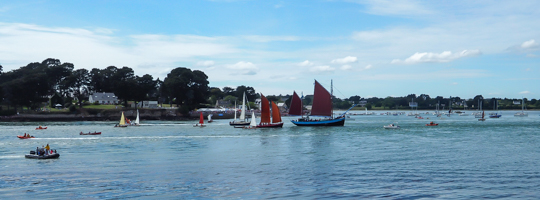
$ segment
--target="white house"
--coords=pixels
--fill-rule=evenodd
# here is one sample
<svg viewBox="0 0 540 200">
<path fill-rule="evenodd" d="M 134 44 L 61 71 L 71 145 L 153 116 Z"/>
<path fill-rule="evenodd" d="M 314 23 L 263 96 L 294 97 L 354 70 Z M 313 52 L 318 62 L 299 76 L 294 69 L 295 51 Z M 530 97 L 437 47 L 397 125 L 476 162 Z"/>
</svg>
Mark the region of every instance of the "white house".
<svg viewBox="0 0 540 200">
<path fill-rule="evenodd" d="M 141 108 L 156 108 L 160 107 L 158 105 L 158 101 L 142 101 L 138 103 L 137 106 Z"/>
<path fill-rule="evenodd" d="M 102 92 L 104 93 L 95 93 L 89 96 L 89 102 L 92 103 L 99 102 L 97 103 L 104 104 L 117 104 L 118 102 L 118 97 L 113 93 L 108 93 Z"/>
</svg>

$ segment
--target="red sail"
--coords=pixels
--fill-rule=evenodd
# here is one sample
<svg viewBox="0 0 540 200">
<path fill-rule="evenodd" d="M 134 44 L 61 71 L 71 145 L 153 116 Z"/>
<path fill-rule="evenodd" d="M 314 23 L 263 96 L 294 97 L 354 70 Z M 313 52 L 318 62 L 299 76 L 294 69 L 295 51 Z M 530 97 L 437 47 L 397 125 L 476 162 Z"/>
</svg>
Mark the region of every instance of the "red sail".
<svg viewBox="0 0 540 200">
<path fill-rule="evenodd" d="M 200 112 L 200 117 L 199 124 L 203 124 L 204 122 L 203 114 L 204 113 Z"/>
<path fill-rule="evenodd" d="M 277 123 L 282 122 L 281 117 L 280 111 L 277 105 L 272 101 L 271 103 L 272 105 L 272 123 Z"/>
<path fill-rule="evenodd" d="M 313 101 L 311 115 L 316 116 L 327 116 L 331 117 L 332 115 L 332 98 L 330 93 L 321 85 L 316 81 L 315 80 L 315 85 Z"/>
<path fill-rule="evenodd" d="M 270 113 L 269 102 L 267 98 L 261 93 L 261 122 L 259 123 L 263 124 L 266 123 L 270 123 Z"/>
<path fill-rule="evenodd" d="M 299 97 L 296 92 L 293 92 L 293 94 L 292 99 L 290 104 L 289 115 L 298 115 L 298 116 L 302 115 L 302 101 Z"/>
</svg>

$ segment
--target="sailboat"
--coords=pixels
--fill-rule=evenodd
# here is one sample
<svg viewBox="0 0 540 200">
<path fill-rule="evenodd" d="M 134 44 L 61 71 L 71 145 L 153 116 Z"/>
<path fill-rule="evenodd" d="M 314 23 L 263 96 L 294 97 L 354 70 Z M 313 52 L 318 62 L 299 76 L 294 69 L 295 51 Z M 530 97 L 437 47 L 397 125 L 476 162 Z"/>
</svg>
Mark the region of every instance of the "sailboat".
<svg viewBox="0 0 540 200">
<path fill-rule="evenodd" d="M 298 126 L 343 126 L 345 122 L 345 114 L 355 106 L 356 104 L 351 107 L 351 108 L 341 115 L 335 118 L 333 117 L 332 102 L 332 94 L 327 91 L 320 83 L 315 80 L 314 94 L 312 108 L 310 115 L 324 117 L 319 119 L 310 119 L 310 116 L 303 117 L 302 113 L 292 113 L 292 115 L 302 115 L 302 118 L 295 120 L 291 120 L 292 123 Z M 293 97 L 291 102 L 291 106 L 290 110 L 299 110 L 294 106 L 302 105 L 300 100 L 300 104 L 295 104 L 295 99 L 300 99 L 294 92 Z M 291 114 L 291 111 L 288 113 Z"/>
<path fill-rule="evenodd" d="M 480 120 L 479 118 L 478 121 L 485 121 L 486 120 L 485 117 L 485 113 L 483 110 L 482 113 Z"/>
<path fill-rule="evenodd" d="M 255 113 L 253 111 L 252 114 L 252 118 L 250 123 L 249 126 L 244 126 L 241 128 L 248 129 L 253 129 L 257 128 Z"/>
<path fill-rule="evenodd" d="M 522 99 L 522 104 L 521 102 L 522 106 L 522 112 L 515 113 L 514 116 L 517 117 L 528 117 L 528 113 L 526 113 L 524 112 L 525 106 L 524 108 L 525 104 L 524 99 Z"/>
<path fill-rule="evenodd" d="M 119 124 L 115 125 L 115 127 L 126 127 L 128 126 L 125 121 L 124 112 L 122 112 L 121 117 Z"/>
<path fill-rule="evenodd" d="M 240 116 L 239 120 L 237 120 L 236 115 L 236 102 L 235 105 L 235 110 L 234 121 L 230 122 L 230 126 L 246 126 L 250 124 L 250 122 L 248 121 L 246 121 L 245 117 L 246 107 L 245 102 L 246 98 L 245 93 L 244 91 L 242 103 L 242 107 Z"/>
<path fill-rule="evenodd" d="M 140 122 L 139 117 L 139 112 L 137 109 L 137 114 L 136 119 L 132 125 L 137 126 L 141 125 L 140 124 L 139 120 Z"/>
<path fill-rule="evenodd" d="M 214 115 L 210 114 L 206 117 L 208 118 L 208 123 L 214 122 L 213 121 L 212 116 Z"/>
<path fill-rule="evenodd" d="M 498 101 L 496 99 L 495 101 L 494 110 L 497 111 L 497 112 L 493 113 L 490 113 L 489 118 L 499 118 L 503 115 L 499 114 L 498 113 Z"/>
<path fill-rule="evenodd" d="M 475 113 L 475 118 L 481 118 L 482 116 L 482 112 L 478 111 L 479 112 Z M 483 105 L 483 101 L 477 100 L 479 101 L 478 106 L 479 104 L 479 110 L 483 110 L 482 105 Z"/>
<path fill-rule="evenodd" d="M 261 93 L 261 121 L 257 127 L 258 128 L 280 128 L 284 125 L 283 124 L 280 111 L 278 107 L 273 101 L 271 102 L 272 108 L 271 112 L 270 109 L 270 103 L 268 99 Z"/>
<path fill-rule="evenodd" d="M 200 113 L 200 117 L 199 122 L 198 124 L 194 124 L 193 127 L 205 127 L 206 125 L 204 123 L 203 113 L 201 111 Z"/>
</svg>

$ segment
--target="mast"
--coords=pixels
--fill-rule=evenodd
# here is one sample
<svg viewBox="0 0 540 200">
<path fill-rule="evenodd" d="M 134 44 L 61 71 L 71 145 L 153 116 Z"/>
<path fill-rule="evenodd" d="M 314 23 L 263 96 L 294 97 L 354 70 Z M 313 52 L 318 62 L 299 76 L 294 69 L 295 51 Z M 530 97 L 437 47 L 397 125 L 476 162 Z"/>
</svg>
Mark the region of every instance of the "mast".
<svg viewBox="0 0 540 200">
<path fill-rule="evenodd" d="M 333 81 L 331 78 L 331 106 L 332 104 L 331 109 L 331 118 L 334 118 L 333 111 L 333 101 L 332 103 L 333 99 Z"/>
</svg>

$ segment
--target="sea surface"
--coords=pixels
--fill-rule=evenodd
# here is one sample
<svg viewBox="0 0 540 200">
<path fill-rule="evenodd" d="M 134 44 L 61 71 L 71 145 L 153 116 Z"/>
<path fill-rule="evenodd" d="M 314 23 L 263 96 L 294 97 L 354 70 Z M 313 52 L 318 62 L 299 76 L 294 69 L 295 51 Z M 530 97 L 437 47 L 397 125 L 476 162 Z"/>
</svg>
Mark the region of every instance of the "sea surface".
<svg viewBox="0 0 540 200">
<path fill-rule="evenodd" d="M 114 128 L 114 122 L 0 122 L 0 199 L 223 199 L 540 199 L 540 111 L 528 111 L 529 117 L 519 118 L 512 115 L 517 111 L 504 111 L 502 118 L 480 122 L 473 116 L 446 116 L 422 115 L 424 119 L 407 116 L 379 115 L 380 111 L 375 115 L 351 115 L 343 127 L 296 127 L 290 121 L 294 117 L 284 117 L 284 128 L 247 130 L 230 127 L 227 120 L 216 120 L 205 128 L 193 127 L 194 121 L 143 121 L 140 127 Z M 44 160 L 25 159 L 25 153 L 47 144 L 60 153 L 60 159 Z M 391 123 L 398 124 L 402 129 L 388 131 L 382 127 Z M 82 132 L 102 131 L 102 136 L 78 135 Z M 15 136 L 29 133 L 37 138 L 22 140 Z M 431 121 L 440 124 L 435 127 L 424 126 Z M 48 127 L 48 130 L 34 130 L 39 125 Z"/>
</svg>

